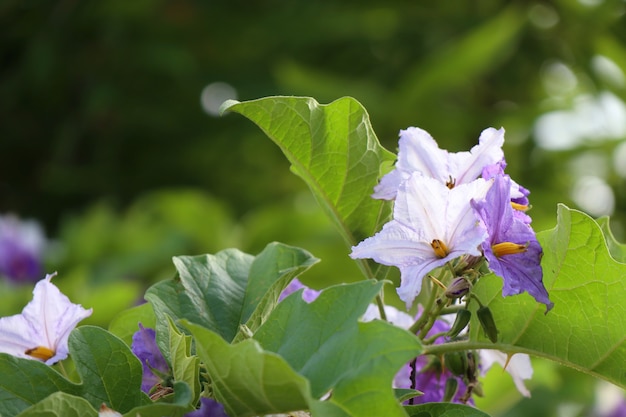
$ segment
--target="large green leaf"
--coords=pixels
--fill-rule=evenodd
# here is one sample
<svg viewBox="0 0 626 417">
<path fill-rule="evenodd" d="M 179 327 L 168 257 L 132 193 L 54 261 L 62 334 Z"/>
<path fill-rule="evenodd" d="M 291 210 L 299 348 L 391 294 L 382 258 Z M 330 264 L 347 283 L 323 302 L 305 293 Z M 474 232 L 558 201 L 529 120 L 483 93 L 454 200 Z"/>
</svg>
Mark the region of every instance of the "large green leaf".
<svg viewBox="0 0 626 417">
<path fill-rule="evenodd" d="M 95 417 L 99 414 L 94 407 L 88 401 L 83 398 L 75 396 L 59 391 L 51 395 L 20 413 L 17 417 Z"/>
<path fill-rule="evenodd" d="M 372 128 L 366 110 L 355 99 L 348 97 L 339 99 L 327 105 L 321 105 L 311 98 L 297 97 L 270 97 L 246 102 L 227 101 L 223 106 L 223 110 L 239 113 L 257 124 L 281 149 L 291 164 L 291 170 L 305 181 L 322 207 L 336 224 L 349 245 L 353 245 L 378 231 L 391 212 L 391 203 L 373 199 L 371 195 L 380 175 L 390 168 L 396 156 L 380 145 Z"/>
<path fill-rule="evenodd" d="M 294 277 L 304 272 L 318 260 L 309 253 L 301 249 L 278 243 L 271 243 L 256 257 L 234 249 L 225 250 L 212 255 L 174 257 L 174 261 L 179 274 L 177 279 L 161 282 L 154 285 L 147 291 L 146 296 L 153 306 L 157 317 L 157 340 L 162 351 L 169 358 L 169 345 L 166 339 L 168 332 L 167 319 L 168 315 L 175 321 L 182 319 L 199 324 L 214 331 L 228 341 L 233 340 L 240 330 L 241 325 L 247 324 L 252 330 L 263 322 L 265 317 L 277 302 L 279 294 Z"/>
<path fill-rule="evenodd" d="M 298 292 L 282 301 L 252 338 L 231 346 L 201 326 L 186 324 L 196 338 L 197 353 L 207 366 L 217 397 L 234 417 L 309 409 L 317 416 L 333 415 L 368 416 L 374 415 L 405 416 L 404 412 L 396 400 L 391 382 L 399 368 L 420 352 L 419 339 L 403 330 L 383 322 L 359 323 L 358 319 L 379 291 L 382 283 L 371 281 L 341 285 L 328 288 L 311 304 L 306 303 Z M 322 403 L 318 400 L 328 392 L 332 392 L 331 399 Z"/>
<path fill-rule="evenodd" d="M 35 360 L 17 358 L 4 354 L 0 354 L 0 412 L 3 417 L 11 417 L 36 404 L 53 394 L 59 392 L 83 398 L 96 409 L 103 403 L 122 413 L 148 402 L 148 398 L 141 391 L 142 368 L 140 363 L 123 341 L 103 329 L 92 326 L 82 326 L 71 332 L 68 344 L 70 352 L 81 380 L 80 385 L 68 380 L 53 368 Z M 68 396 L 61 396 L 56 400 L 71 407 L 83 407 L 68 400 Z M 44 405 L 37 407 L 38 412 L 45 412 Z"/>
<path fill-rule="evenodd" d="M 429 403 L 425 404 L 410 406 L 406 406 L 405 409 L 410 417 L 488 417 L 487 414 L 473 407 L 460 404 L 446 403 Z"/>
<path fill-rule="evenodd" d="M 610 254 L 602 230 L 596 222 L 584 213 L 559 205 L 558 210 L 558 220 L 556 228 L 538 234 L 538 238 L 544 249 L 542 264 L 544 272 L 544 282 L 555 307 L 545 315 L 545 307 L 526 294 L 503 298 L 501 294 L 502 280 L 493 275 L 482 278 L 475 288 L 476 295 L 491 309 L 499 330 L 498 343 L 489 343 L 477 323 L 472 323 L 471 342 L 464 345 L 482 348 L 495 348 L 509 353 L 522 352 L 544 357 L 607 380 L 626 389 L 626 322 L 624 318 L 626 314 L 626 264 L 616 261 Z M 465 344 L 450 344 L 430 347 L 426 351 L 434 352 L 461 347 Z"/>
</svg>

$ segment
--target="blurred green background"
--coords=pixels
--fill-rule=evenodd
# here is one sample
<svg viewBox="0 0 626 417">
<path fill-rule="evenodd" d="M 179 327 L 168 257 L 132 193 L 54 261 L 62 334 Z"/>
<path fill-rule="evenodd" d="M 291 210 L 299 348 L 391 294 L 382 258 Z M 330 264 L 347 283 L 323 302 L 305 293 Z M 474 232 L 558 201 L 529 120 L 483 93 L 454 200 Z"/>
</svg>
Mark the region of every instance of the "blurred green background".
<svg viewBox="0 0 626 417">
<path fill-rule="evenodd" d="M 427 129 L 445 149 L 468 150 L 486 126 L 505 127 L 508 171 L 515 180 L 530 189 L 535 230 L 544 230 L 555 225 L 556 204 L 562 202 L 597 217 L 610 215 L 614 234 L 622 241 L 626 235 L 626 1 L 594 0 L 515 1 L 489 0 L 426 2 L 401 0 L 313 1 L 88 0 L 4 0 L 0 5 L 0 212 L 41 221 L 51 242 L 47 257 L 48 271 L 59 270 L 56 282 L 72 299 L 96 311 L 89 322 L 105 326 L 116 313 L 139 302 L 150 283 L 175 275 L 171 256 L 213 253 L 231 246 L 255 254 L 273 240 L 304 247 L 323 261 L 302 279 L 317 289 L 334 282 L 360 279 L 346 248 L 298 179 L 290 173 L 281 152 L 255 126 L 238 115 L 217 116 L 217 107 L 226 98 L 245 100 L 271 95 L 308 95 L 325 104 L 347 94 L 354 97 L 367 108 L 380 142 L 395 151 L 399 130 L 413 125 Z M 479 405 L 495 415 L 575 416 L 599 415 L 596 380 L 538 361 L 532 399 L 522 401 L 516 391 L 490 396 Z M 3 316 L 21 310 L 33 287 L 18 287 L 2 282 L 0 312 Z M 491 372 L 485 386 L 496 391 L 507 384 L 499 372 Z"/>
</svg>

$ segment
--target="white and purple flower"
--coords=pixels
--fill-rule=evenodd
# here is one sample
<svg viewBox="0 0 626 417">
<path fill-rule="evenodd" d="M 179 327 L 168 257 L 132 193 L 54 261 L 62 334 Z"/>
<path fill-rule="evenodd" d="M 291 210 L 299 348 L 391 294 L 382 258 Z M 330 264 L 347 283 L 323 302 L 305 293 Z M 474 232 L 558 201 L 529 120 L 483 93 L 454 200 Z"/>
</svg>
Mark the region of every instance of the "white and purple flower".
<svg viewBox="0 0 626 417">
<path fill-rule="evenodd" d="M 414 173 L 399 186 L 394 207 L 393 220 L 385 224 L 380 232 L 352 247 L 351 258 L 371 258 L 381 264 L 398 267 L 401 272 L 401 283 L 398 293 L 401 299 L 410 307 L 421 288 L 423 278 L 429 272 L 462 255 L 481 256 L 478 246 L 488 237 L 485 228 L 477 221 L 470 204 L 471 198 L 482 199 L 492 183 L 481 178 L 465 184 L 458 184 L 451 189 L 437 180 Z"/>
<path fill-rule="evenodd" d="M 502 147 L 504 140 L 504 129 L 489 128 L 484 130 L 479 137 L 479 143 L 469 151 L 453 153 L 440 149 L 437 143 L 429 133 L 419 128 L 411 127 L 400 131 L 398 158 L 395 169 L 382 177 L 380 182 L 374 189 L 373 198 L 391 200 L 395 198 L 400 185 L 414 173 L 418 173 L 423 176 L 435 179 L 451 188 L 458 185 L 469 183 L 481 176 L 484 168 L 502 161 L 504 157 Z"/>
<path fill-rule="evenodd" d="M 80 321 L 92 314 L 92 309 L 86 310 L 81 306 L 73 303 L 50 281 L 57 273 L 48 275 L 37 283 L 33 291 L 33 299 L 26 305 L 21 314 L 0 318 L 0 351 L 18 357 L 39 360 L 49 365 L 64 359 L 68 356 L 68 339 L 70 333 Z"/>
<path fill-rule="evenodd" d="M 488 232 L 488 237 L 482 244 L 483 253 L 489 264 L 490 269 L 504 280 L 503 297 L 527 292 L 534 297 L 537 301 L 546 305 L 548 312 L 553 306 L 542 280 L 542 270 L 541 265 L 542 249 L 536 238 L 535 233 L 528 223 L 516 216 L 510 202 L 510 192 L 511 188 L 509 179 L 504 176 L 495 176 L 493 185 L 484 198 L 472 200 L 472 205 L 485 228 Z"/>
</svg>

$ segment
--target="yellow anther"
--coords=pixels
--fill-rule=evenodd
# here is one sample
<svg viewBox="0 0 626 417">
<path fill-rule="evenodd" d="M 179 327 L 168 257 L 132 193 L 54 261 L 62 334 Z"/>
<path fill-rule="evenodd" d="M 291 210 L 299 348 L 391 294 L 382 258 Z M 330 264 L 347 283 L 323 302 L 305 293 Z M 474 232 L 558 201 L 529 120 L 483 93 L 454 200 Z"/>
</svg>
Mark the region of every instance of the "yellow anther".
<svg viewBox="0 0 626 417">
<path fill-rule="evenodd" d="M 40 346 L 34 348 L 26 350 L 25 353 L 26 354 L 40 360 L 45 361 L 46 361 L 51 358 L 55 355 L 54 351 L 46 347 Z"/>
<path fill-rule="evenodd" d="M 526 251 L 530 243 L 522 244 L 518 244 L 510 242 L 504 242 L 492 245 L 492 251 L 497 257 L 501 257 L 505 255 L 515 254 L 520 253 L 526 252 Z"/>
<path fill-rule="evenodd" d="M 438 257 L 443 258 L 447 256 L 449 252 L 447 247 L 444 242 L 438 239 L 433 239 L 431 243 L 431 246 Z"/>
<path fill-rule="evenodd" d="M 456 183 L 456 179 L 453 179 L 450 174 L 449 179 L 445 185 L 448 187 L 446 188 L 453 189 L 455 187 Z"/>
<path fill-rule="evenodd" d="M 518 204 L 520 203 L 511 202 L 511 204 L 512 208 L 517 210 L 525 212 L 526 211 L 530 208 L 528 205 Z"/>
</svg>

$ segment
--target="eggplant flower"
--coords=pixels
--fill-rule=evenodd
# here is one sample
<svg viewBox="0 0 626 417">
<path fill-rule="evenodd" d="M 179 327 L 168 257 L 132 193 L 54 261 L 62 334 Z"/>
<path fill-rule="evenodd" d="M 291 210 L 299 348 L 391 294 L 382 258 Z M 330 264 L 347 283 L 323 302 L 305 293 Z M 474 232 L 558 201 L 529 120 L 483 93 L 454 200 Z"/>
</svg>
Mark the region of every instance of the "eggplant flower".
<svg viewBox="0 0 626 417">
<path fill-rule="evenodd" d="M 0 318 L 0 352 L 7 353 L 17 357 L 39 360 L 49 365 L 64 359 L 68 356 L 68 339 L 70 333 L 80 321 L 92 314 L 92 309 L 87 310 L 78 304 L 74 304 L 50 281 L 57 273 L 48 275 L 37 283 L 33 291 L 33 299 L 26 305 L 21 314 Z"/>
<path fill-rule="evenodd" d="M 157 384 L 161 382 L 161 377 L 155 373 L 169 374 L 169 367 L 164 357 L 158 347 L 156 341 L 156 333 L 154 329 L 146 328 L 139 322 L 139 330 L 134 333 L 132 337 L 131 351 L 138 357 L 142 364 L 143 369 L 142 384 L 141 388 L 143 392 L 150 393 L 151 389 Z"/>
<path fill-rule="evenodd" d="M 415 172 L 427 177 L 433 178 L 446 185 L 450 188 L 462 184 L 469 183 L 478 178 L 485 167 L 500 162 L 504 157 L 502 147 L 504 140 L 504 129 L 489 128 L 484 130 L 479 137 L 479 143 L 469 151 L 453 153 L 440 149 L 431 135 L 424 130 L 414 127 L 410 127 L 400 132 L 398 159 L 394 170 L 382 177 L 380 182 L 374 189 L 373 198 L 391 200 L 395 198 L 400 184 Z"/>
<path fill-rule="evenodd" d="M 530 225 L 514 215 L 514 211 L 510 203 L 510 186 L 509 179 L 503 176 L 496 176 L 493 185 L 487 193 L 484 199 L 476 199 L 472 201 L 472 205 L 488 232 L 488 237 L 482 244 L 482 249 L 492 271 L 504 280 L 503 297 L 527 292 L 534 297 L 537 301 L 546 305 L 548 312 L 553 306 L 542 280 L 543 275 L 540 263 L 543 251 Z"/>
<path fill-rule="evenodd" d="M 371 258 L 381 264 L 399 267 L 401 274 L 401 284 L 398 290 L 399 297 L 410 307 L 421 288 L 423 277 L 431 271 L 462 255 L 480 256 L 479 246 L 487 236 L 485 228 L 479 224 L 472 210 L 470 203 L 471 198 L 482 198 L 492 183 L 481 178 L 466 184 L 462 184 L 450 189 L 437 180 L 414 173 L 399 187 L 394 207 L 393 220 L 385 224 L 381 231 L 352 248 L 351 258 Z"/>
<path fill-rule="evenodd" d="M 33 283 L 38 281 L 43 274 L 42 260 L 47 242 L 42 227 L 34 221 L 23 221 L 12 215 L 0 216 L 0 275 L 4 275 L 10 280 L 16 283 Z"/>
<path fill-rule="evenodd" d="M 315 290 L 308 287 L 301 283 L 298 278 L 294 278 L 282 292 L 279 296 L 278 303 L 284 299 L 291 294 L 296 292 L 301 289 L 303 290 L 302 297 L 305 302 L 310 303 L 314 301 L 319 295 L 322 291 Z"/>
</svg>

